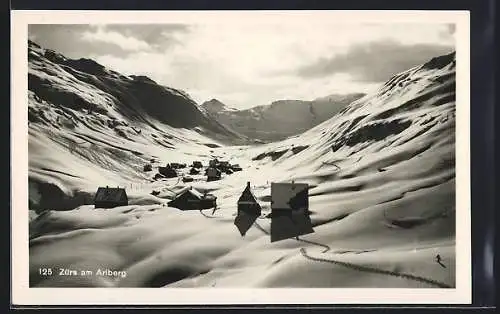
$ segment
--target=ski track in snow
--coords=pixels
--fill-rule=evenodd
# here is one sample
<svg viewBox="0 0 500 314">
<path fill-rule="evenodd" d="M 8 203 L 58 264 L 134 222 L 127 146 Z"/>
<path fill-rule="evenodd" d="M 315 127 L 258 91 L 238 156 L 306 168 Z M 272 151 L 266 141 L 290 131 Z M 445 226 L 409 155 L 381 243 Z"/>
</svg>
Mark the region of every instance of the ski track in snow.
<svg viewBox="0 0 500 314">
<path fill-rule="evenodd" d="M 306 258 L 312 261 L 334 264 L 342 266 L 356 270 L 362 272 L 367 272 L 386 275 L 412 280 L 435 286 L 442 288 L 454 288 L 447 284 L 428 278 L 417 276 L 410 274 L 387 271 L 375 268 L 358 265 L 351 263 L 343 262 L 331 259 L 322 258 L 318 257 L 314 257 L 308 254 L 305 248 L 301 248 L 300 253 Z"/>
</svg>

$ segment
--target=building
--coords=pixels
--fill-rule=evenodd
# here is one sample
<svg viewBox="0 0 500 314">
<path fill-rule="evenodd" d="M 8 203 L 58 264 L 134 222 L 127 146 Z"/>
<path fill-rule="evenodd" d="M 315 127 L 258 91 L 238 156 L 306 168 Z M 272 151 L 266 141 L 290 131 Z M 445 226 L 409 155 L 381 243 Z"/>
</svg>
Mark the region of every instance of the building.
<svg viewBox="0 0 500 314">
<path fill-rule="evenodd" d="M 238 215 L 245 213 L 251 215 L 260 216 L 261 214 L 261 207 L 257 201 L 256 197 L 254 195 L 251 190 L 250 186 L 250 182 L 247 182 L 247 184 L 245 188 L 237 202 L 238 208 Z"/>
<path fill-rule="evenodd" d="M 217 164 L 216 169 L 217 167 L 220 171 L 225 172 L 226 172 L 226 171 L 231 169 L 231 164 L 230 166 L 229 162 L 225 161 L 221 161 Z"/>
<path fill-rule="evenodd" d="M 171 167 L 174 169 L 179 169 L 186 168 L 186 164 L 183 164 L 175 162 L 174 163 L 170 163 Z"/>
<path fill-rule="evenodd" d="M 247 185 L 237 202 L 238 206 L 238 210 L 237 215 L 235 219 L 234 224 L 238 229 L 241 235 L 244 236 L 248 230 L 253 224 L 257 218 L 261 215 L 261 207 L 258 202 L 256 198 L 252 192 L 250 186 L 250 182 L 247 182 Z"/>
<path fill-rule="evenodd" d="M 193 161 L 192 167 L 195 168 L 197 168 L 198 169 L 203 167 L 202 163 L 199 161 Z"/>
<path fill-rule="evenodd" d="M 194 180 L 192 177 L 188 176 L 184 176 L 182 179 L 183 182 L 193 182 Z"/>
<path fill-rule="evenodd" d="M 177 173 L 176 170 L 171 167 L 170 164 L 168 164 L 164 167 L 160 167 L 158 168 L 158 172 L 166 178 L 170 178 L 177 177 Z"/>
<path fill-rule="evenodd" d="M 307 234 L 314 233 L 309 215 L 308 188 L 308 184 L 291 182 L 293 183 L 271 183 L 271 242 L 274 242 Z"/>
<path fill-rule="evenodd" d="M 190 169 L 189 174 L 192 175 L 196 175 L 200 173 L 201 172 L 197 169 L 193 167 L 193 168 Z"/>
<path fill-rule="evenodd" d="M 128 197 L 124 188 L 110 188 L 107 186 L 105 187 L 99 187 L 96 193 L 94 198 L 94 202 L 95 208 L 111 208 L 119 206 L 124 206 L 128 205 Z"/>
<path fill-rule="evenodd" d="M 231 166 L 231 169 L 234 171 L 242 171 L 242 169 L 239 164 L 235 164 Z"/>
<path fill-rule="evenodd" d="M 207 182 L 211 181 L 220 180 L 221 178 L 221 172 L 219 169 L 211 167 L 208 167 L 206 171 L 207 178 Z"/>
<path fill-rule="evenodd" d="M 183 191 L 176 195 L 176 198 L 168 203 L 168 206 L 171 207 L 177 208 L 181 210 L 198 210 L 212 208 L 216 206 L 216 197 L 211 194 L 203 194 L 196 190 L 191 187 L 183 190 Z"/>
<path fill-rule="evenodd" d="M 144 164 L 143 171 L 146 172 L 152 171 L 152 165 L 150 164 L 146 164 L 145 166 Z"/>
<path fill-rule="evenodd" d="M 214 167 L 214 168 L 218 166 L 219 164 L 219 162 L 217 158 L 210 160 L 209 163 L 209 167 Z"/>
</svg>

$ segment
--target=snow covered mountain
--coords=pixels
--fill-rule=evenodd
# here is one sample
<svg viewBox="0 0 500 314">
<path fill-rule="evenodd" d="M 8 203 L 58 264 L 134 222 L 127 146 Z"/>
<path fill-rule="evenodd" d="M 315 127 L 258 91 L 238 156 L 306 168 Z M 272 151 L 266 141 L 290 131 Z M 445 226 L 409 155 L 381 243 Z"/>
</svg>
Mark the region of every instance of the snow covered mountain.
<svg viewBox="0 0 500 314">
<path fill-rule="evenodd" d="M 58 128 L 85 124 L 89 127 L 102 125 L 108 118 L 108 125 L 124 137 L 136 135 L 136 130 L 132 128 L 132 123 L 140 129 L 140 124 L 153 125 L 160 123 L 176 128 L 194 129 L 199 128 L 203 134 L 227 141 L 238 139 L 236 134 L 230 132 L 222 126 L 208 117 L 190 97 L 183 91 L 159 85 L 148 77 L 132 75 L 128 77 L 106 68 L 90 59 L 81 59 L 75 60 L 69 59 L 54 51 L 42 48 L 30 40 L 28 47 L 29 71 L 28 78 L 30 94 L 37 103 L 30 102 L 29 112 L 30 122 L 51 125 Z M 58 121 L 62 119 L 67 124 L 61 125 Z M 43 110 L 47 114 L 40 114 Z"/>
<path fill-rule="evenodd" d="M 329 119 L 302 133 L 279 142 L 249 146 L 206 146 L 207 138 L 191 130 L 174 128 L 160 124 L 147 128 L 141 123 L 142 133 L 128 131 L 121 111 L 113 110 L 119 128 L 127 135 L 126 139 L 108 126 L 109 114 L 101 113 L 111 98 L 105 93 L 78 85 L 82 100 L 91 97 L 99 106 L 92 111 L 93 123 L 86 113 L 49 103 L 29 90 L 31 114 L 44 122 L 29 122 L 30 204 L 32 219 L 30 225 L 30 286 L 54 287 L 306 287 L 455 288 L 455 53 L 450 53 L 394 76 L 374 93 L 356 100 Z M 292 182 L 309 184 L 309 206 L 314 233 L 271 243 L 269 238 L 270 220 L 271 182 Z M 143 173 L 142 165 L 154 157 L 153 170 L 160 164 L 171 161 L 190 162 L 198 159 L 206 165 L 213 156 L 240 164 L 243 170 L 208 183 L 203 175 L 194 176 L 194 181 L 186 184 L 177 178 L 154 180 L 154 172 Z M 237 201 L 248 180 L 264 213 L 242 238 L 233 223 Z M 182 211 L 167 205 L 177 192 L 188 187 L 217 196 L 217 211 L 211 214 L 201 211 Z M 130 197 L 129 205 L 106 209 L 96 209 L 88 202 L 98 185 L 124 185 Z M 72 269 L 107 269 L 119 271 L 124 276 L 44 277 L 38 275 L 38 268 L 51 266 Z M 53 82 L 65 82 L 48 88 L 77 88 L 71 82 L 72 76 L 62 78 L 60 69 L 48 77 Z M 36 65 L 38 61 L 31 60 L 30 73 L 42 76 Z"/>
<path fill-rule="evenodd" d="M 267 105 L 259 106 L 244 110 L 238 110 L 228 107 L 215 98 L 200 105 L 215 119 L 228 128 L 252 138 L 268 142 L 282 140 L 289 136 L 300 134 L 305 131 L 330 118 L 353 101 L 360 98 L 365 95 L 361 93 L 353 93 L 355 94 L 337 95 L 332 95 L 315 99 L 311 101 L 295 100 L 279 100 Z"/>
</svg>

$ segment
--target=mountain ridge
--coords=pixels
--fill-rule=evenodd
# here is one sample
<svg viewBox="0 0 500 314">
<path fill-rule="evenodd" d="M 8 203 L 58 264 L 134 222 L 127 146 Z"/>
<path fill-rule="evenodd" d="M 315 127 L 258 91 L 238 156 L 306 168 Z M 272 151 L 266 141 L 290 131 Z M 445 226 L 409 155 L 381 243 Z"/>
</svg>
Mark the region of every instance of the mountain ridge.
<svg viewBox="0 0 500 314">
<path fill-rule="evenodd" d="M 174 88 L 160 85 L 150 78 L 143 75 L 134 75 L 126 76 L 107 68 L 93 60 L 85 58 L 75 59 L 70 59 L 50 49 L 45 49 L 29 40 L 28 49 L 29 72 L 28 77 L 28 89 L 33 92 L 39 99 L 74 110 L 87 110 L 87 114 L 97 113 L 118 115 L 131 122 L 148 123 L 152 120 L 177 128 L 193 129 L 198 128 L 205 130 L 207 135 L 227 142 L 233 139 L 241 140 L 241 136 L 230 131 L 216 121 L 214 121 L 200 109 L 199 105 L 185 92 Z"/>
<path fill-rule="evenodd" d="M 245 109 L 239 110 L 229 107 L 217 99 L 212 99 L 201 104 L 201 107 L 205 109 L 209 115 L 226 127 L 248 137 L 264 141 L 278 141 L 288 137 L 296 135 L 309 129 L 333 116 L 354 100 L 364 97 L 365 93 L 352 93 L 348 94 L 334 94 L 310 100 L 284 99 L 280 100 L 276 100 L 266 105 L 260 105 Z"/>
</svg>

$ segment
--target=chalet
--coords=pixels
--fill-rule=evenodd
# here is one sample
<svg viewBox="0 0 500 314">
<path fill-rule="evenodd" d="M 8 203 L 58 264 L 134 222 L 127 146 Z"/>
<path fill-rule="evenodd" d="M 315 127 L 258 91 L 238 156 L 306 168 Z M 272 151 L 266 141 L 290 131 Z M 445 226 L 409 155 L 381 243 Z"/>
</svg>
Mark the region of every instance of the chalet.
<svg viewBox="0 0 500 314">
<path fill-rule="evenodd" d="M 221 161 L 220 163 L 219 161 L 218 167 L 221 171 L 225 171 L 229 169 L 230 169 L 231 166 L 230 166 L 229 162 L 225 161 Z"/>
<path fill-rule="evenodd" d="M 171 167 L 174 169 L 179 169 L 186 168 L 186 164 L 176 163 L 170 163 Z"/>
<path fill-rule="evenodd" d="M 159 173 L 156 173 L 154 177 L 152 178 L 155 180 L 159 180 L 165 178 L 164 176 Z"/>
<path fill-rule="evenodd" d="M 217 158 L 210 160 L 209 163 L 209 167 L 213 167 L 214 168 L 218 166 L 219 164 L 219 162 Z"/>
<path fill-rule="evenodd" d="M 190 169 L 189 174 L 192 175 L 196 175 L 200 173 L 201 172 L 197 169 L 193 167 L 193 168 Z"/>
<path fill-rule="evenodd" d="M 198 169 L 203 167 L 202 163 L 199 161 L 193 161 L 192 167 L 195 168 L 197 168 Z"/>
<path fill-rule="evenodd" d="M 238 206 L 238 212 L 234 222 L 234 224 L 238 229 L 241 235 L 244 236 L 248 230 L 253 224 L 257 218 L 261 215 L 261 208 L 250 188 L 250 182 L 247 182 L 247 185 L 237 202 Z"/>
<path fill-rule="evenodd" d="M 188 176 L 184 176 L 182 179 L 183 182 L 193 182 L 194 180 L 192 177 Z"/>
<path fill-rule="evenodd" d="M 311 220 L 309 216 L 308 190 L 309 188 L 308 184 L 298 183 L 271 183 L 271 242 L 273 242 L 295 237 L 306 234 L 314 233 Z"/>
<path fill-rule="evenodd" d="M 208 168 L 206 172 L 207 178 L 207 182 L 218 180 L 222 179 L 221 178 L 221 171 L 216 168 L 211 167 L 209 168 Z"/>
<path fill-rule="evenodd" d="M 239 164 L 235 164 L 231 166 L 231 169 L 234 171 L 242 171 L 242 169 Z"/>
<path fill-rule="evenodd" d="M 177 173 L 175 169 L 172 168 L 170 164 L 168 164 L 164 167 L 160 167 L 158 168 L 158 172 L 162 175 L 167 178 L 170 178 L 177 177 Z"/>
<path fill-rule="evenodd" d="M 143 171 L 146 172 L 152 171 L 152 165 L 150 164 L 146 164 L 145 166 L 144 164 Z"/>
<path fill-rule="evenodd" d="M 196 190 L 190 187 L 177 194 L 176 198 L 168 203 L 168 206 L 171 207 L 177 208 L 181 210 L 198 210 L 211 208 L 216 206 L 216 197 L 211 194 L 203 194 Z"/>
<path fill-rule="evenodd" d="M 128 205 L 128 197 L 124 188 L 110 188 L 107 186 L 105 187 L 99 187 L 96 193 L 94 198 L 94 202 L 95 208 L 111 208 L 119 206 L 124 206 Z"/>
<path fill-rule="evenodd" d="M 261 207 L 257 201 L 256 197 L 254 195 L 251 190 L 250 186 L 250 182 L 247 182 L 246 188 L 245 188 L 237 202 L 238 208 L 238 215 L 245 213 L 251 215 L 260 216 L 261 214 Z"/>
</svg>

